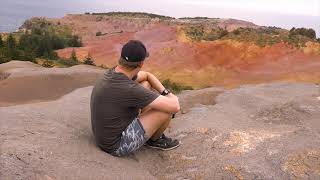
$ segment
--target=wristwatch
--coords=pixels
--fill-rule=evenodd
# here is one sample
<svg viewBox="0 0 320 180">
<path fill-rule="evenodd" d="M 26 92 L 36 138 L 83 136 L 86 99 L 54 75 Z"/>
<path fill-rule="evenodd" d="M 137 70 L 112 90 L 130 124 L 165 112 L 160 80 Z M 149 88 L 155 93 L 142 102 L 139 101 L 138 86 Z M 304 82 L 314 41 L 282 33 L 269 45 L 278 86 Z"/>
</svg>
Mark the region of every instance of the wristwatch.
<svg viewBox="0 0 320 180">
<path fill-rule="evenodd" d="M 170 90 L 166 89 L 161 93 L 162 96 L 166 96 L 171 93 Z"/>
</svg>

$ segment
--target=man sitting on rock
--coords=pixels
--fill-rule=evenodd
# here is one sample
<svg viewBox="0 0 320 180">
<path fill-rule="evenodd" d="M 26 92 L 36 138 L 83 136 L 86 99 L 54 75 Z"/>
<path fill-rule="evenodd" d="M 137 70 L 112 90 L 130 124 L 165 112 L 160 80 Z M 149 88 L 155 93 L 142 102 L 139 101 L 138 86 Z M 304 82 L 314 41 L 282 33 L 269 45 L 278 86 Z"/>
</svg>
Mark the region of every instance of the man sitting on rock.
<svg viewBox="0 0 320 180">
<path fill-rule="evenodd" d="M 110 154 L 116 156 L 125 156 L 135 151 L 144 145 L 154 148 L 164 150 L 170 150 L 180 146 L 179 141 L 166 137 L 163 133 L 169 124 L 173 114 L 177 113 L 180 109 L 178 98 L 164 87 L 158 79 L 151 73 L 140 71 L 143 66 L 145 60 L 149 55 L 143 43 L 135 40 L 132 40 L 123 46 L 120 59 L 117 66 L 105 72 L 104 74 L 96 83 L 91 96 L 91 114 L 92 128 L 97 144 L 101 149 Z"/>
</svg>

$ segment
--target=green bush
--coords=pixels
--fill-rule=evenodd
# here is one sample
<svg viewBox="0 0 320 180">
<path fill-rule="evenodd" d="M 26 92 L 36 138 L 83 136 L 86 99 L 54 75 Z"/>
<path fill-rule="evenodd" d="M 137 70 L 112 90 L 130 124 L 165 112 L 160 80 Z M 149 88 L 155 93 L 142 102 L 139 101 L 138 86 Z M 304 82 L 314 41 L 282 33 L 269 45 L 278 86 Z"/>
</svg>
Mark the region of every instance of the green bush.
<svg viewBox="0 0 320 180">
<path fill-rule="evenodd" d="M 42 64 L 42 66 L 46 68 L 50 68 L 54 67 L 54 62 L 53 62 L 50 60 L 45 60 Z"/>
<path fill-rule="evenodd" d="M 84 61 L 82 62 L 87 65 L 91 65 L 95 66 L 94 60 L 93 59 L 90 54 L 89 52 L 88 54 Z"/>
<path fill-rule="evenodd" d="M 7 57 L 0 55 L 0 64 L 9 62 L 11 60 L 7 58 Z"/>
<path fill-rule="evenodd" d="M 203 38 L 205 40 L 210 41 L 214 41 L 222 38 L 227 35 L 228 35 L 228 31 L 224 29 L 220 28 L 213 28 L 215 29 L 211 29 L 211 31 L 206 33 Z"/>
<path fill-rule="evenodd" d="M 316 39 L 316 34 L 315 30 L 311 29 L 303 28 L 293 28 L 289 31 L 289 35 L 290 37 L 294 36 L 299 35 L 307 37 L 311 39 Z"/>
<path fill-rule="evenodd" d="M 76 52 L 73 48 L 71 55 L 69 59 L 71 61 L 73 61 L 77 62 L 78 61 L 76 53 Z"/>
<path fill-rule="evenodd" d="M 96 33 L 96 36 L 102 36 L 102 31 L 101 33 L 100 31 Z"/>
<path fill-rule="evenodd" d="M 0 35 L 0 47 L 1 49 L 4 45 L 1 33 Z"/>
<path fill-rule="evenodd" d="M 175 19 L 175 18 L 167 16 L 159 15 L 150 13 L 134 12 L 109 12 L 105 13 L 92 13 L 92 15 L 101 15 L 99 16 L 104 15 L 109 16 L 122 17 L 126 17 L 143 18 L 151 18 L 168 19 Z M 102 19 L 98 18 L 100 19 L 96 21 L 101 21 Z"/>
<path fill-rule="evenodd" d="M 240 28 L 236 29 L 233 31 L 231 32 L 235 35 L 240 35 L 240 30 L 238 29 Z"/>
<path fill-rule="evenodd" d="M 305 35 L 304 33 L 300 33 L 301 30 L 295 31 L 297 30 L 291 30 L 291 32 L 289 32 L 280 28 L 274 27 L 261 27 L 259 28 L 239 28 L 224 36 L 223 39 L 228 39 L 235 40 L 241 42 L 252 42 L 261 47 L 270 46 L 274 45 L 275 44 L 283 42 L 287 43 L 293 47 L 295 47 L 300 48 L 305 46 L 306 42 L 310 41 L 314 41 L 315 43 L 315 40 L 308 37 L 309 36 L 311 37 L 311 35 L 306 36 Z M 310 30 L 308 30 L 309 33 L 312 34 Z"/>
<path fill-rule="evenodd" d="M 71 67 L 77 65 L 81 64 L 80 63 L 79 61 L 75 61 L 66 59 L 61 59 L 57 60 L 57 63 L 63 66 L 67 67 Z"/>
<path fill-rule="evenodd" d="M 162 82 L 162 83 L 166 88 L 171 90 L 174 93 L 179 93 L 184 90 L 192 90 L 194 89 L 190 86 L 187 86 L 181 85 L 177 83 L 173 82 L 169 79 L 167 79 Z"/>
<path fill-rule="evenodd" d="M 102 64 L 98 67 L 105 69 L 109 69 L 106 65 Z"/>
<path fill-rule="evenodd" d="M 228 35 L 228 31 L 224 29 L 217 27 L 218 28 L 213 28 L 210 30 L 205 30 L 204 26 L 200 25 L 195 25 L 197 26 L 190 26 L 186 28 L 185 27 L 185 31 L 187 35 L 187 36 L 194 40 L 199 41 L 203 40 L 210 41 L 214 41 L 222 38 L 227 35 Z"/>
</svg>

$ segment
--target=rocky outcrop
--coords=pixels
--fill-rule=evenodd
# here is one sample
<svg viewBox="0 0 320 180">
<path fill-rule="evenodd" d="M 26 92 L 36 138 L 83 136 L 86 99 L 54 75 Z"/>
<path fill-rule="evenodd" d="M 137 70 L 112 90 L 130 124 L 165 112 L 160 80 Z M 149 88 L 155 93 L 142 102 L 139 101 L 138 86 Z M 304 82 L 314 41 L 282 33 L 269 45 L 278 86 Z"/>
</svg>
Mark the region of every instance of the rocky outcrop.
<svg viewBox="0 0 320 180">
<path fill-rule="evenodd" d="M 0 171 L 1 179 L 126 179 L 130 178 L 145 179 L 286 179 L 294 178 L 311 179 L 320 179 L 319 169 L 320 157 L 320 125 L 319 121 L 320 115 L 319 86 L 308 84 L 295 84 L 283 83 L 281 84 L 265 84 L 253 86 L 245 86 L 232 90 L 212 89 L 184 92 L 180 97 L 183 107 L 189 107 L 188 111 L 183 114 L 178 114 L 172 123 L 167 133 L 172 136 L 182 141 L 182 146 L 173 151 L 165 152 L 144 148 L 128 157 L 124 158 L 116 158 L 104 153 L 95 146 L 90 127 L 89 99 L 92 87 L 78 89 L 55 101 L 7 107 L 0 107 L 1 152 Z"/>
<path fill-rule="evenodd" d="M 80 65 L 69 68 L 54 68 L 48 69 L 32 63 L 31 62 L 11 61 L 11 62 L 0 65 L 0 107 L 4 106 L 28 103 L 45 101 L 58 99 L 64 95 L 71 92 L 76 89 L 93 85 L 98 76 L 104 72 L 104 69 L 84 65 Z"/>
<path fill-rule="evenodd" d="M 246 84 L 280 81 L 284 80 L 297 82 L 320 83 L 319 79 L 320 75 L 319 71 L 320 63 L 319 48 L 316 42 L 310 42 L 302 49 L 295 48 L 293 44 L 288 43 L 284 37 L 288 37 L 288 31 L 273 27 L 261 27 L 249 22 L 232 19 L 206 18 L 173 19 L 167 20 L 145 18 L 123 17 L 116 17 L 104 15 L 69 15 L 63 18 L 50 20 L 72 28 L 75 34 L 81 35 L 85 47 L 75 48 L 78 58 L 83 59 L 90 53 L 98 66 L 103 64 L 109 67 L 113 66 L 117 63 L 122 46 L 130 39 L 137 39 L 143 41 L 146 45 L 150 55 L 145 65 L 146 70 L 154 72 L 163 80 L 170 78 L 172 81 L 195 88 L 203 88 L 212 86 L 235 87 Z M 60 57 L 69 58 L 74 48 L 68 48 L 57 51 Z M 247 28 L 234 32 L 230 32 L 240 27 Z M 105 35 L 96 37 L 97 31 Z M 228 29 L 229 34 L 223 30 Z"/>
</svg>

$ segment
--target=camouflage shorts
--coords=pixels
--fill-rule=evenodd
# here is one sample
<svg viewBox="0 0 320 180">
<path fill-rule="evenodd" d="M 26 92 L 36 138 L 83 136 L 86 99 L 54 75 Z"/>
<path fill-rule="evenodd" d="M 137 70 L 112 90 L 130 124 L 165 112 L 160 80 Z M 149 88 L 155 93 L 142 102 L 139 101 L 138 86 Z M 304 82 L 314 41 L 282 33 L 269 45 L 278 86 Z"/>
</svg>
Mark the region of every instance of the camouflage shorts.
<svg viewBox="0 0 320 180">
<path fill-rule="evenodd" d="M 112 155 L 117 156 L 126 156 L 142 147 L 149 138 L 145 135 L 145 131 L 143 127 L 138 118 L 135 118 L 132 122 L 122 133 L 120 144 L 119 148 L 114 152 L 113 151 Z"/>
</svg>

